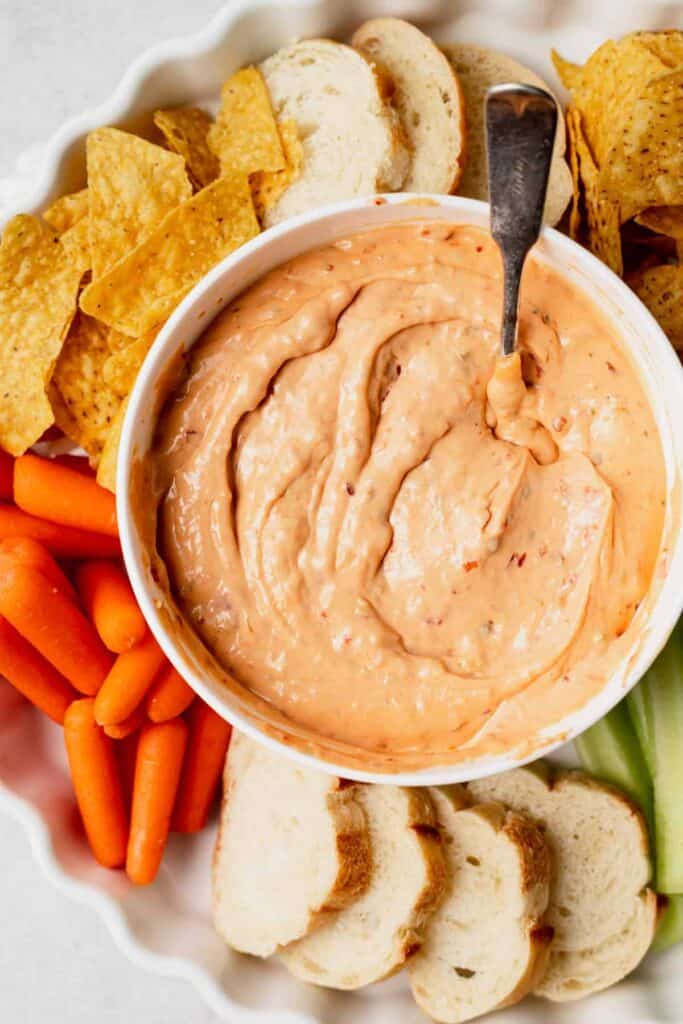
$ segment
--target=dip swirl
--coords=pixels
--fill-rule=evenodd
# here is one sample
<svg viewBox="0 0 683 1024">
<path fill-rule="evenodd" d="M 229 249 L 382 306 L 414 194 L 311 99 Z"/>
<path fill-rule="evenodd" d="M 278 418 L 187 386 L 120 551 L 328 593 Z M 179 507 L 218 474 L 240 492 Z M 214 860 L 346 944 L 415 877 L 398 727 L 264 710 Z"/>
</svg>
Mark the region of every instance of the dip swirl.
<svg viewBox="0 0 683 1024">
<path fill-rule="evenodd" d="M 475 227 L 411 223 L 355 235 L 300 257 L 270 273 L 218 317 L 191 351 L 185 377 L 166 404 L 148 462 L 158 500 L 157 541 L 176 604 L 227 673 L 299 726 L 367 752 L 418 752 L 451 759 L 506 750 L 579 707 L 599 690 L 634 641 L 629 625 L 650 584 L 661 540 L 665 503 L 665 471 L 658 433 L 639 380 L 613 329 L 589 300 L 554 270 L 532 259 L 525 270 L 520 323 L 520 357 L 498 362 L 501 279 L 498 254 L 489 236 Z"/>
</svg>

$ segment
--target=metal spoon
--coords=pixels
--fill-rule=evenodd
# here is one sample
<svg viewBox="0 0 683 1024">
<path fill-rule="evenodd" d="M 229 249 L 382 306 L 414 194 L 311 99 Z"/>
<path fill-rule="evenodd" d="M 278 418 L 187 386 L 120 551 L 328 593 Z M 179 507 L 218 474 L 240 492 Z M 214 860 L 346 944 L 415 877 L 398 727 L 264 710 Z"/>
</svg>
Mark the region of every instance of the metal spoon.
<svg viewBox="0 0 683 1024">
<path fill-rule="evenodd" d="M 556 100 L 544 90 L 529 85 L 512 83 L 498 85 L 489 89 L 486 98 L 486 129 L 491 232 L 502 254 L 504 271 L 504 290 L 502 332 L 503 354 L 508 355 L 515 351 L 520 283 L 526 256 L 540 233 L 558 114 Z"/>
</svg>

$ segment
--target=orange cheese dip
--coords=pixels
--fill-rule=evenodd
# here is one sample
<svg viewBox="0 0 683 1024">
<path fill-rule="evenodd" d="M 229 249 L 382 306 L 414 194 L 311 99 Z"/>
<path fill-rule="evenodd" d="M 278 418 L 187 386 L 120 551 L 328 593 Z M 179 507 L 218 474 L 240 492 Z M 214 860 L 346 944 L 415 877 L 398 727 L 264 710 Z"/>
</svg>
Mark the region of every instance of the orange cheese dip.
<svg viewBox="0 0 683 1024">
<path fill-rule="evenodd" d="M 380 228 L 305 254 L 268 274 L 216 319 L 190 353 L 186 377 L 166 404 L 148 462 L 158 499 L 158 545 L 175 599 L 184 616 L 228 674 L 299 727 L 366 752 L 416 753 L 453 759 L 506 750 L 580 706 L 597 693 L 634 643 L 630 622 L 649 587 L 660 545 L 665 507 L 665 471 L 658 433 L 641 384 L 613 328 L 589 300 L 557 272 L 532 258 L 523 279 L 518 355 L 500 361 L 501 274 L 499 252 L 480 229 L 432 222 Z"/>
</svg>

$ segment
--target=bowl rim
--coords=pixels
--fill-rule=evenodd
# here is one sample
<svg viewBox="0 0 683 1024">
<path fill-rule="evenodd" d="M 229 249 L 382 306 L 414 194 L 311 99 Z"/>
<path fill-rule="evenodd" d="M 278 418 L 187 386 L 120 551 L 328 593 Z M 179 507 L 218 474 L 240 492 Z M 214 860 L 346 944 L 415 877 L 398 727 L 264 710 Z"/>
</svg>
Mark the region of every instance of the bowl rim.
<svg viewBox="0 0 683 1024">
<path fill-rule="evenodd" d="M 380 771 L 360 769 L 289 745 L 265 731 L 231 704 L 229 691 L 224 686 L 221 699 L 180 653 L 177 643 L 163 621 L 149 586 L 131 507 L 131 468 L 140 457 L 137 439 L 140 413 L 155 397 L 155 387 L 175 352 L 192 347 L 212 320 L 246 285 L 231 286 L 229 282 L 250 259 L 304 229 L 317 230 L 320 236 L 296 252 L 312 250 L 328 239 L 373 228 L 364 226 L 323 233 L 324 226 L 346 215 L 363 214 L 372 219 L 372 209 L 401 208 L 402 220 L 419 220 L 427 208 L 437 207 L 446 219 L 480 225 L 488 224 L 488 203 L 462 197 L 425 194 L 394 193 L 338 202 L 320 207 L 285 221 L 261 233 L 219 263 L 206 274 L 177 307 L 157 335 L 130 395 L 121 434 L 117 463 L 117 512 L 124 561 L 134 592 L 151 631 L 171 663 L 183 674 L 192 688 L 219 715 L 258 742 L 303 765 L 361 782 L 398 784 L 408 786 L 441 785 L 479 778 L 523 765 L 548 754 L 587 729 L 612 709 L 642 676 L 666 642 L 683 610 L 683 587 L 677 592 L 673 584 L 676 568 L 683 579 L 683 525 L 678 522 L 666 573 L 642 630 L 644 640 L 635 645 L 638 653 L 629 666 L 625 685 L 615 672 L 588 702 L 538 734 L 539 741 L 517 754 L 513 751 L 409 771 Z M 625 316 L 635 316 L 645 327 L 653 359 L 670 378 L 680 397 L 680 406 L 664 402 L 667 421 L 675 411 L 683 423 L 683 366 L 658 323 L 628 286 L 590 252 L 554 228 L 544 227 L 539 245 L 547 247 L 552 264 L 557 256 L 568 274 L 574 266 L 585 272 L 595 290 L 596 306 L 609 318 L 602 296 L 615 303 Z M 683 475 L 683 441 L 676 442 L 673 431 L 664 436 L 656 415 L 658 432 L 667 465 L 667 519 L 678 496 Z M 225 281 L 225 299 L 198 328 L 196 311 L 209 291 Z M 289 254 L 249 277 L 249 284 L 294 254 Z M 615 317 L 611 318 L 630 355 L 634 349 Z M 188 325 L 192 337 L 187 346 L 180 336 Z M 652 396 L 646 388 L 649 405 L 654 406 Z M 671 480 L 671 457 L 674 475 Z"/>
</svg>

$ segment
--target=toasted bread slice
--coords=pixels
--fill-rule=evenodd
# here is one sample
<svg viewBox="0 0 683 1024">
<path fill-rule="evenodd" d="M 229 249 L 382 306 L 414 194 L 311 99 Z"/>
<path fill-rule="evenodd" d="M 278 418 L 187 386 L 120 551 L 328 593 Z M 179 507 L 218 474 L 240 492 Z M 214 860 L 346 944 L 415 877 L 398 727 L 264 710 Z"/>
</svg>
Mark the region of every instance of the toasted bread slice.
<svg viewBox="0 0 683 1024">
<path fill-rule="evenodd" d="M 213 865 L 213 896 L 215 928 L 237 950 L 266 958 L 283 946 L 310 933 L 336 911 L 357 898 L 368 884 L 370 872 L 369 832 L 357 785 L 343 783 L 338 778 L 307 769 L 279 756 L 242 735 L 234 733 L 225 767 L 223 806 Z"/>
<path fill-rule="evenodd" d="M 401 188 L 409 169 L 410 157 L 398 116 L 390 101 L 392 86 L 387 76 L 351 47 L 325 39 L 309 39 L 284 47 L 260 65 L 278 121 L 292 119 L 296 122 L 302 143 L 304 158 L 301 173 L 266 215 L 267 226 L 330 202 Z"/>
<path fill-rule="evenodd" d="M 432 802 L 426 790 L 399 788 L 391 784 L 363 787 L 361 797 L 369 823 L 372 857 L 371 881 L 367 891 L 356 901 L 306 938 L 291 945 L 281 953 L 281 958 L 292 973 L 301 979 L 318 985 L 340 989 L 354 989 L 388 976 L 399 970 L 420 947 L 425 925 L 443 894 L 446 878 L 445 863 Z"/>
<path fill-rule="evenodd" d="M 501 804 L 489 803 L 468 806 L 457 787 L 430 790 L 441 828 L 449 871 L 447 894 L 428 924 L 422 948 L 409 965 L 413 996 L 424 1011 L 437 1021 L 455 1024 L 519 1001 L 533 988 L 545 969 L 553 931 L 542 922 L 548 904 L 551 868 L 549 851 L 541 832 L 528 818 L 505 809 Z"/>
<path fill-rule="evenodd" d="M 474 45 L 457 43 L 444 46 L 443 51 L 456 72 L 465 97 L 467 125 L 467 158 L 458 193 L 468 197 L 484 200 L 488 198 L 484 108 L 485 95 L 489 87 L 505 82 L 522 82 L 553 92 L 538 75 L 513 59 L 497 51 Z M 572 196 L 572 183 L 570 170 L 564 158 L 566 146 L 566 134 L 563 116 L 560 112 L 543 220 L 552 226 L 560 220 Z"/>
<path fill-rule="evenodd" d="M 387 17 L 373 19 L 362 24 L 352 37 L 352 44 L 372 61 L 376 62 L 388 72 L 394 84 L 393 102 L 412 150 L 411 166 L 403 186 L 404 191 L 443 193 L 454 192 L 459 182 L 464 161 L 465 129 L 465 104 L 458 80 L 451 64 L 430 38 L 414 26 L 398 18 Z"/>
<path fill-rule="evenodd" d="M 533 818 L 544 831 L 553 859 L 551 897 L 546 919 L 555 932 L 547 968 L 534 992 L 556 1001 L 575 999 L 610 986 L 634 969 L 645 954 L 657 927 L 657 902 L 654 893 L 647 888 L 651 875 L 647 827 L 639 810 L 617 790 L 580 772 L 564 772 L 554 775 L 547 765 L 538 763 L 531 768 L 518 769 L 468 784 L 468 789 L 475 800 L 496 800 Z"/>
</svg>

